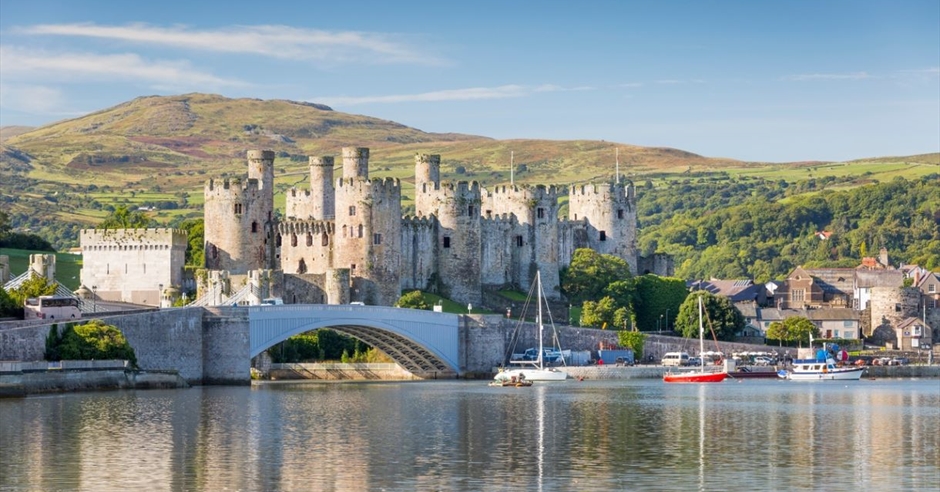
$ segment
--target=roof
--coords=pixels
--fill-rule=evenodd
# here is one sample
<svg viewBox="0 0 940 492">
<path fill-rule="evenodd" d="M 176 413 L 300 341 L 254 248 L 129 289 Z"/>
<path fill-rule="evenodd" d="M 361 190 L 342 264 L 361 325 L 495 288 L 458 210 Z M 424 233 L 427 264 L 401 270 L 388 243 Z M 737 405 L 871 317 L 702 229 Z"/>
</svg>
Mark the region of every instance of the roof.
<svg viewBox="0 0 940 492">
<path fill-rule="evenodd" d="M 815 279 L 817 284 L 824 292 L 842 294 L 851 294 L 854 290 L 854 283 L 856 271 L 854 268 L 830 268 L 826 269 L 804 269 L 804 271 Z"/>
<path fill-rule="evenodd" d="M 745 301 L 752 301 L 758 298 L 762 290 L 766 290 L 764 286 L 754 284 L 752 280 L 748 279 L 734 280 L 726 280 L 712 279 L 707 281 L 694 282 L 691 287 L 694 290 L 703 290 L 712 294 L 730 298 L 732 302 Z"/>
<path fill-rule="evenodd" d="M 760 317 L 762 321 L 781 321 L 787 318 L 797 316 L 802 316 L 803 312 L 799 310 L 795 310 L 774 308 L 760 308 Z"/>
<path fill-rule="evenodd" d="M 758 313 L 756 303 L 752 302 L 737 302 L 733 304 L 742 314 L 746 318 L 751 318 L 755 319 L 758 317 Z"/>
<path fill-rule="evenodd" d="M 926 326 L 920 318 L 914 317 L 909 317 L 899 322 L 896 328 L 898 330 L 902 330 L 909 327 L 917 325 Z"/>
<path fill-rule="evenodd" d="M 904 279 L 904 274 L 899 270 L 856 270 L 857 287 L 861 288 L 882 287 L 899 287 L 903 285 Z"/>
<path fill-rule="evenodd" d="M 821 308 L 819 309 L 812 309 L 803 311 L 803 316 L 813 321 L 836 321 L 843 320 L 860 321 L 860 313 L 850 308 Z"/>
</svg>

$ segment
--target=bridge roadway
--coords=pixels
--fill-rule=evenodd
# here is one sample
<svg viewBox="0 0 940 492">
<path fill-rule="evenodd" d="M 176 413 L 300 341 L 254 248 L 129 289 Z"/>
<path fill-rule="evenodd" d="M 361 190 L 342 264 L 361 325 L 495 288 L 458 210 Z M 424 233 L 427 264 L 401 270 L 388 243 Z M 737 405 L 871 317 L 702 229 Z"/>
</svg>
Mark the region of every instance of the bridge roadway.
<svg viewBox="0 0 940 492">
<path fill-rule="evenodd" d="M 377 306 L 343 305 L 318 305 L 293 304 L 272 306 L 248 306 L 250 358 L 254 358 L 269 348 L 292 336 L 321 328 L 326 328 L 357 338 L 389 355 L 399 365 L 416 375 L 435 373 L 460 375 L 458 332 L 459 316 L 455 314 L 439 313 L 429 311 Z"/>
</svg>

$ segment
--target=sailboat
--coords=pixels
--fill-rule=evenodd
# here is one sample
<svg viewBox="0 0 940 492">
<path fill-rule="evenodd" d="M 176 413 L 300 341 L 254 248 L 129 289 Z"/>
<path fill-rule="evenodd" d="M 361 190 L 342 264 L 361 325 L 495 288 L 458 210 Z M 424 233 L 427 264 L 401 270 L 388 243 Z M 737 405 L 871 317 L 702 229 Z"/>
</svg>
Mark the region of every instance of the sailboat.
<svg viewBox="0 0 940 492">
<path fill-rule="evenodd" d="M 726 371 L 707 372 L 705 369 L 705 357 L 700 357 L 701 365 L 699 369 L 694 371 L 674 372 L 668 372 L 664 374 L 663 379 L 665 383 L 698 383 L 721 382 L 729 375 Z M 702 297 L 698 296 L 698 303 L 699 325 L 700 350 L 700 354 L 704 354 L 704 334 Z"/>
<path fill-rule="evenodd" d="M 568 378 L 567 373 L 546 365 L 546 351 L 543 345 L 544 326 L 542 308 L 543 296 L 540 272 L 536 272 L 536 284 L 538 307 L 537 315 L 538 335 L 539 341 L 538 352 L 534 360 L 528 361 L 510 361 L 511 364 L 518 364 L 522 366 L 500 371 L 494 378 L 495 381 L 562 381 Z"/>
</svg>

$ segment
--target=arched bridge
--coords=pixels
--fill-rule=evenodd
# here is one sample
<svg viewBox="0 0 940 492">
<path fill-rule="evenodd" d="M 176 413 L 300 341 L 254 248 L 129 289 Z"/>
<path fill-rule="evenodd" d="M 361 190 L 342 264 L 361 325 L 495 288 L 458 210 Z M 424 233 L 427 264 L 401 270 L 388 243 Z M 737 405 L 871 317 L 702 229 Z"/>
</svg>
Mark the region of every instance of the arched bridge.
<svg viewBox="0 0 940 492">
<path fill-rule="evenodd" d="M 459 375 L 458 315 L 389 307 L 350 305 L 292 305 L 256 306 L 249 307 L 250 356 L 253 358 L 274 345 L 294 335 L 322 328 L 327 328 L 356 338 L 386 353 L 405 369 L 417 375 L 421 375 L 435 372 Z"/>
</svg>

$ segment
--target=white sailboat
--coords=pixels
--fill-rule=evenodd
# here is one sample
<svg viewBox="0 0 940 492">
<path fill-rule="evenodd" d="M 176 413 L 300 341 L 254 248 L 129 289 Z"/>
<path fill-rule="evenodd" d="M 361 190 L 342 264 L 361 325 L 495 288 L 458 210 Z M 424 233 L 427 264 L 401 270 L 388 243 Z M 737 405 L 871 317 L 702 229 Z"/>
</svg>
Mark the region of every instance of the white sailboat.
<svg viewBox="0 0 940 492">
<path fill-rule="evenodd" d="M 537 357 L 531 361 L 510 361 L 511 364 L 517 364 L 521 366 L 500 371 L 494 378 L 495 381 L 562 381 L 568 378 L 567 373 L 546 365 L 545 357 L 546 353 L 543 344 L 544 327 L 542 310 L 543 296 L 540 272 L 537 272 L 536 281 L 538 308 L 537 320 L 539 344 Z"/>
</svg>

